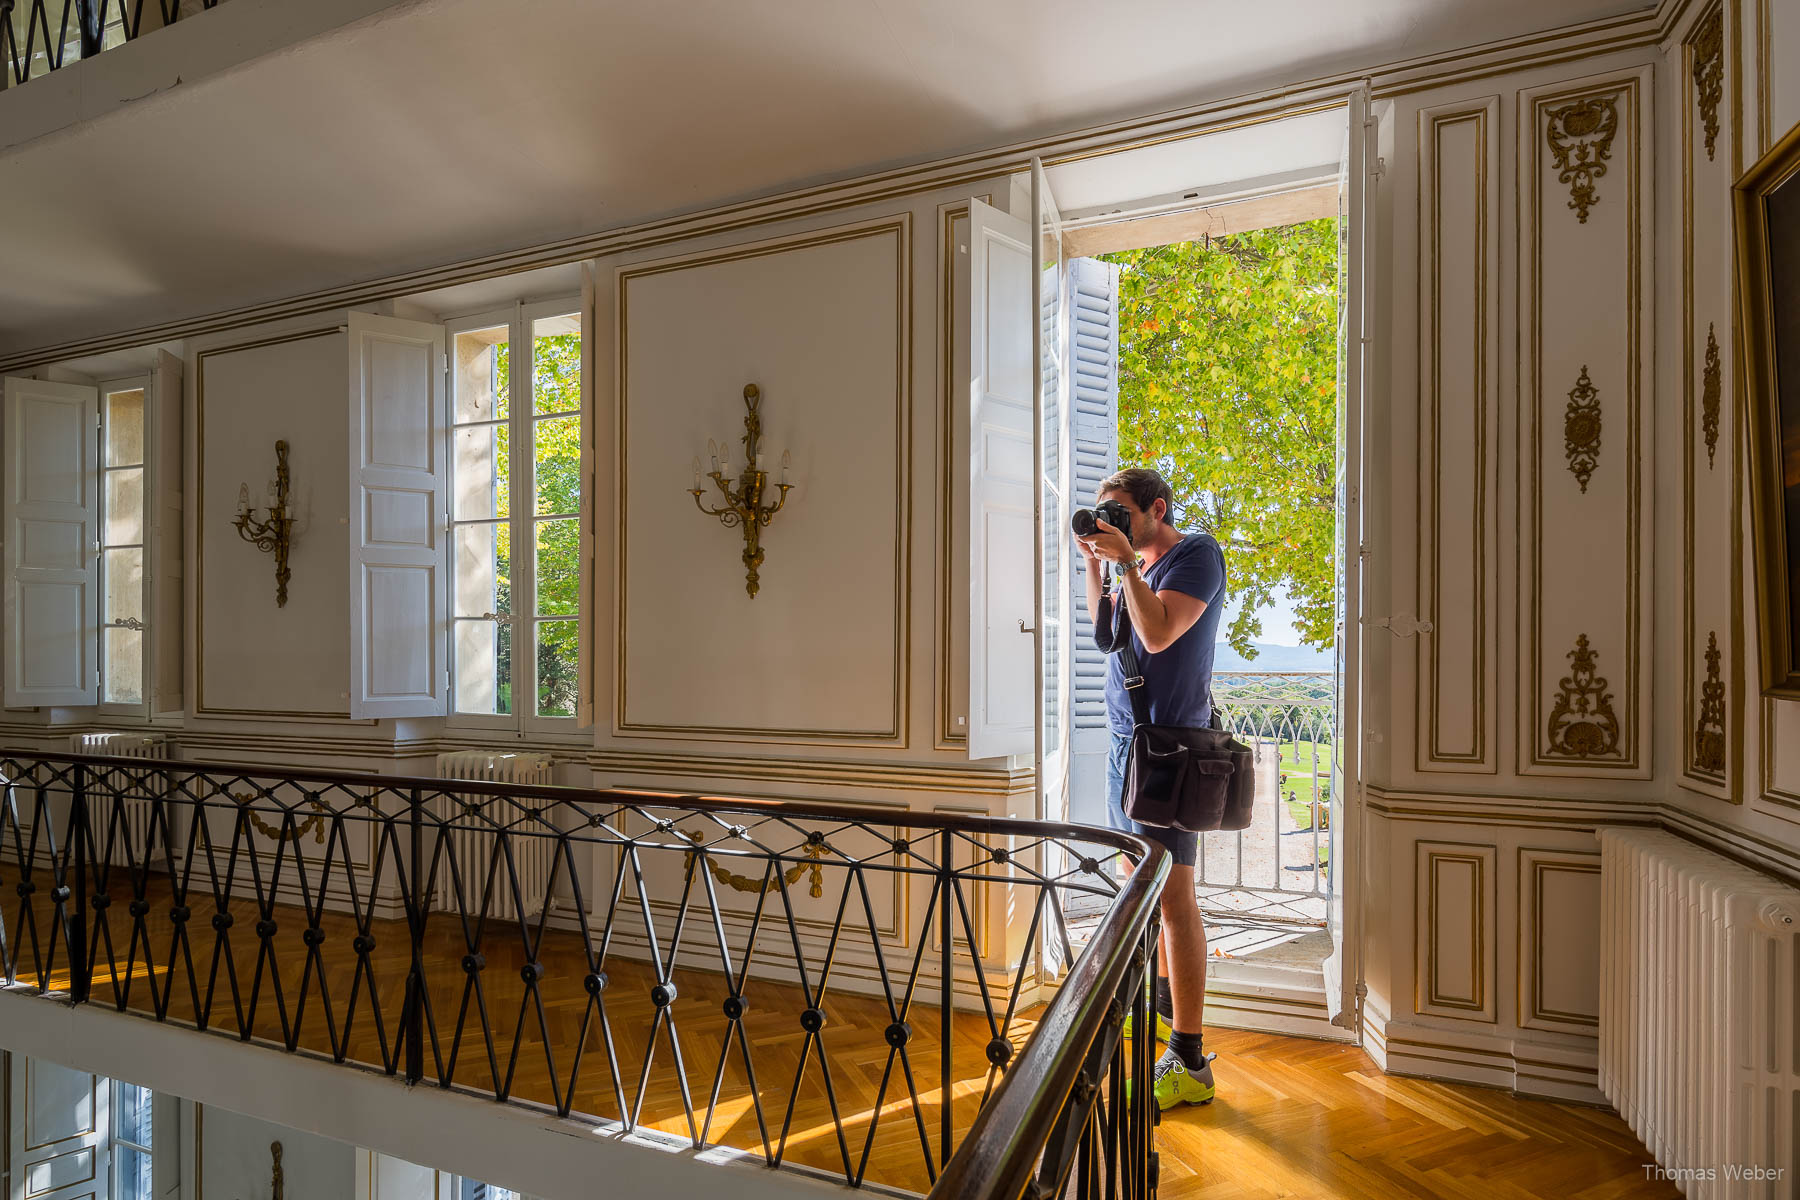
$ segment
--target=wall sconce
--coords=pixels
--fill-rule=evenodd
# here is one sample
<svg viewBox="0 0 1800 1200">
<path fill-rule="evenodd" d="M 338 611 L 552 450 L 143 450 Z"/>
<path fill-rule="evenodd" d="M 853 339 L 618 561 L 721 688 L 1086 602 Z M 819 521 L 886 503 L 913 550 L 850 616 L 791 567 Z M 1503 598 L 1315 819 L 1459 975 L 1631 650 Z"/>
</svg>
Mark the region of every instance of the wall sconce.
<svg viewBox="0 0 1800 1200">
<path fill-rule="evenodd" d="M 780 461 L 779 495 L 771 505 L 762 502 L 769 480 L 759 448 L 761 432 L 759 388 L 752 383 L 743 389 L 746 408 L 744 443 L 747 463 L 734 489 L 729 481 L 729 443 L 708 443 L 713 468 L 707 475 L 721 491 L 725 504 L 715 509 L 701 502 L 704 491 L 699 457 L 693 459 L 693 487 L 689 489 L 702 513 L 718 517 L 725 527 L 743 526 L 745 547 L 742 556 L 747 572 L 746 591 L 753 599 L 759 592 L 759 568 L 765 558 L 760 543 L 760 531 L 784 505 L 788 493 L 794 485 L 788 482 L 790 454 L 784 451 Z"/>
<path fill-rule="evenodd" d="M 267 489 L 268 508 L 266 520 L 255 520 L 247 484 L 241 484 L 235 525 L 243 539 L 275 557 L 278 607 L 285 607 L 290 572 L 288 564 L 293 519 L 289 514 L 290 478 L 288 460 L 288 443 L 282 439 L 275 443 L 277 470 Z"/>
</svg>

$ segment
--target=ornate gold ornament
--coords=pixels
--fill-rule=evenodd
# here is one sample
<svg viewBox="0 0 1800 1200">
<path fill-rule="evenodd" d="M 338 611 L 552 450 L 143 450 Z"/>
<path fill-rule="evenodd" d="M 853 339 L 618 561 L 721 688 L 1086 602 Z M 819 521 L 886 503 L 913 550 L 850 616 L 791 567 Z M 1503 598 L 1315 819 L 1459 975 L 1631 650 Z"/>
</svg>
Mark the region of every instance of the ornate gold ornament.
<svg viewBox="0 0 1800 1200">
<path fill-rule="evenodd" d="M 1713 324 L 1709 324 L 1708 340 L 1704 362 L 1702 407 L 1702 428 L 1709 459 L 1709 471 L 1713 468 L 1718 438 L 1722 387 L 1720 354 Z"/>
<path fill-rule="evenodd" d="M 1606 173 L 1606 163 L 1618 128 L 1617 95 L 1586 98 L 1548 111 L 1547 139 L 1561 182 L 1571 187 L 1569 208 L 1577 212 L 1581 224 L 1587 221 L 1590 208 L 1599 201 L 1594 182 Z"/>
<path fill-rule="evenodd" d="M 268 487 L 268 504 L 266 520 L 255 520 L 247 484 L 241 484 L 235 525 L 242 539 L 275 557 L 278 608 L 284 607 L 287 599 L 287 587 L 290 579 L 289 558 L 295 520 L 290 514 L 290 475 L 288 461 L 289 445 L 284 439 L 275 443 L 277 470 Z"/>
<path fill-rule="evenodd" d="M 271 1200 L 284 1200 L 284 1171 L 282 1163 L 283 1147 L 280 1141 L 271 1142 L 272 1167 L 271 1186 Z"/>
<path fill-rule="evenodd" d="M 1702 118 L 1705 146 L 1709 161 L 1714 159 L 1717 136 L 1720 128 L 1718 111 L 1723 89 L 1724 57 L 1723 7 L 1714 10 L 1698 27 L 1691 46 L 1693 55 L 1691 69 L 1698 107 Z"/>
<path fill-rule="evenodd" d="M 1569 468 L 1578 480 L 1584 495 L 1598 462 L 1602 432 L 1602 413 L 1597 389 L 1593 387 L 1586 364 L 1584 364 L 1576 385 L 1569 393 L 1569 402 L 1565 412 L 1565 450 Z"/>
<path fill-rule="evenodd" d="M 734 488 L 729 478 L 729 444 L 708 442 L 713 466 L 708 475 L 723 496 L 724 504 L 717 508 L 704 505 L 699 457 L 693 460 L 693 487 L 689 489 L 699 510 L 718 519 L 728 528 L 741 526 L 744 532 L 743 562 L 747 571 L 746 592 L 753 599 L 759 592 L 759 569 L 766 556 L 760 544 L 761 531 L 784 506 L 789 491 L 795 486 L 788 481 L 790 453 L 782 454 L 778 497 L 771 503 L 763 502 L 768 483 L 767 465 L 759 450 L 762 428 L 760 414 L 760 391 L 754 383 L 742 390 L 746 408 L 744 443 L 746 465 Z"/>
<path fill-rule="evenodd" d="M 1585 634 L 1580 634 L 1575 649 L 1567 656 L 1572 660 L 1571 673 L 1561 679 L 1558 694 L 1547 722 L 1551 754 L 1571 758 L 1593 758 L 1614 756 L 1619 753 L 1620 726 L 1612 708 L 1608 680 L 1596 674 L 1597 660 Z"/>
<path fill-rule="evenodd" d="M 1701 689 L 1701 704 L 1694 735 L 1694 765 L 1697 770 L 1721 776 L 1725 770 L 1725 687 L 1720 674 L 1721 653 L 1717 644 L 1716 633 L 1710 632 L 1706 653 L 1707 673 Z"/>
<path fill-rule="evenodd" d="M 815 861 L 795 865 L 781 874 L 779 882 L 774 875 L 758 878 L 753 878 L 732 873 L 721 864 L 708 859 L 706 864 L 709 871 L 718 882 L 738 892 L 751 894 L 779 890 L 783 883 L 790 887 L 798 883 L 803 875 L 810 873 L 808 894 L 815 900 L 823 896 L 823 873 L 821 861 L 829 850 L 824 842 L 816 844 L 808 844 L 803 851 L 805 857 Z M 696 851 L 684 851 L 684 870 L 690 870 Z M 689 832 L 687 836 L 699 842 L 705 836 L 698 832 Z"/>
<path fill-rule="evenodd" d="M 259 832 L 280 844 L 298 841 L 310 832 L 317 844 L 323 845 L 325 841 L 325 825 L 331 811 L 325 804 L 315 798 L 308 801 L 308 805 L 314 811 L 296 824 L 290 833 L 278 825 L 270 823 L 248 807 L 258 798 L 247 794 L 231 793 L 231 797 L 248 816 L 253 827 Z"/>
</svg>

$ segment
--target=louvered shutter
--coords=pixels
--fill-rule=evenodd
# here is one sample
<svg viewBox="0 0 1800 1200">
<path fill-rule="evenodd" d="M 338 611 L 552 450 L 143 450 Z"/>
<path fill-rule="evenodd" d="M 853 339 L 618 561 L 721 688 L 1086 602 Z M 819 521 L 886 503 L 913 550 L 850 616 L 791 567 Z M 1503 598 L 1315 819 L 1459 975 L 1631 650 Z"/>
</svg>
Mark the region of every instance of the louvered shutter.
<svg viewBox="0 0 1800 1200">
<path fill-rule="evenodd" d="M 1099 483 L 1118 467 L 1118 265 L 1084 257 L 1069 262 L 1073 439 L 1073 504 L 1084 507 L 1092 506 Z M 1083 578 L 1074 578 L 1071 600 L 1076 615 L 1074 681 L 1074 726 L 1077 730 L 1106 729 L 1104 692 L 1105 656 L 1094 644 L 1092 618 L 1086 609 Z"/>
</svg>

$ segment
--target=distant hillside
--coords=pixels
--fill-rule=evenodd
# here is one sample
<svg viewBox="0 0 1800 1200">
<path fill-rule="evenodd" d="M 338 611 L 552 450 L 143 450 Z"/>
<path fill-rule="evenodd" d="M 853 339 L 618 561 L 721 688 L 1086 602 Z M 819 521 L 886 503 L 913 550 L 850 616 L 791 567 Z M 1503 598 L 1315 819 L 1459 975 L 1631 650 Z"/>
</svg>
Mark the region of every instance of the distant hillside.
<svg viewBox="0 0 1800 1200">
<path fill-rule="evenodd" d="M 1288 646 L 1259 643 L 1252 644 L 1257 653 L 1253 660 L 1247 660 L 1225 643 L 1220 642 L 1215 652 L 1214 673 L 1247 671 L 1268 672 L 1329 671 L 1334 669 L 1333 654 L 1304 646 Z"/>
</svg>

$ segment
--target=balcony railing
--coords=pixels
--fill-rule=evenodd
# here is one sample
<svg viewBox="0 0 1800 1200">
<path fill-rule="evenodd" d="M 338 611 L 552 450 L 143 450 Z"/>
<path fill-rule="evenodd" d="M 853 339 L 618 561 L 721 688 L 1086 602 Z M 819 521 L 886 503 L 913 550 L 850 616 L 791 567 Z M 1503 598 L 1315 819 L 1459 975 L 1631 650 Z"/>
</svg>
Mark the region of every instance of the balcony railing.
<svg viewBox="0 0 1800 1200">
<path fill-rule="evenodd" d="M 1216 674 L 1212 687 L 1224 724 L 1255 749 L 1256 801 L 1252 827 L 1241 831 L 1205 834 L 1203 838 L 1197 885 L 1208 920 L 1229 924 L 1295 926 L 1324 924 L 1330 888 L 1329 820 L 1337 731 L 1333 678 L 1329 672 L 1245 673 Z"/>
<path fill-rule="evenodd" d="M 1149 1087 L 1154 1045 L 1121 1040 L 1127 1013 L 1144 1029 L 1167 854 L 1127 835 L 1044 823 L 873 808 L 118 759 L 0 753 L 0 975 L 8 988 L 94 1005 L 619 1129 L 660 1128 L 700 1148 L 733 1147 L 778 1166 L 938 1197 L 1105 1196 L 1147 1200 L 1157 1187 Z M 1106 912 L 1077 955 L 1064 916 L 1069 903 L 1100 901 Z"/>
<path fill-rule="evenodd" d="M 0 0 L 0 52 L 4 53 L 6 70 L 0 77 L 0 87 L 21 84 L 81 59 L 85 59 L 190 15 L 215 7 L 224 0 Z"/>
</svg>

